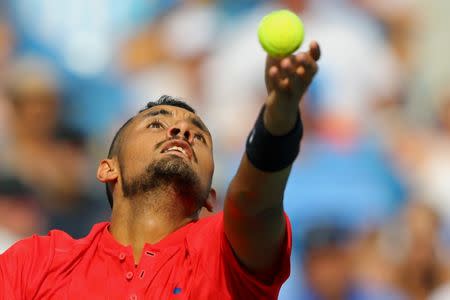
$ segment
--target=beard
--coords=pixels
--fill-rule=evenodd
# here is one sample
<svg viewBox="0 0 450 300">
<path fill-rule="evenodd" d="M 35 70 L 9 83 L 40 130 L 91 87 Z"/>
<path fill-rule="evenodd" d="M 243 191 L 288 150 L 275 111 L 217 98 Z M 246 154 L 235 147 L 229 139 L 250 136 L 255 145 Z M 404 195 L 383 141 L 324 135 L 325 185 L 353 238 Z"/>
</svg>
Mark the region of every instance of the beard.
<svg viewBox="0 0 450 300">
<path fill-rule="evenodd" d="M 183 199 L 184 205 L 190 210 L 195 210 L 201 208 L 206 201 L 209 194 L 209 188 L 204 188 L 197 173 L 181 158 L 177 156 L 170 156 L 170 155 L 159 160 L 150 163 L 140 175 L 130 179 L 126 178 L 122 175 L 122 180 L 123 194 L 127 198 L 148 193 L 157 190 L 162 190 L 173 191 L 177 198 Z"/>
</svg>

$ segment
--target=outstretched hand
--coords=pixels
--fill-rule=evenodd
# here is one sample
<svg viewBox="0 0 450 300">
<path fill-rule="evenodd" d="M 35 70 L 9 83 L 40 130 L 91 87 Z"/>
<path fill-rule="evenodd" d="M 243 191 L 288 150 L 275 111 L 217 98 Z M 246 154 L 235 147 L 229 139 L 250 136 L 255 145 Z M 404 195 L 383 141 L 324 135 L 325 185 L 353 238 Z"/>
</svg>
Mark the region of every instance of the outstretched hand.
<svg viewBox="0 0 450 300">
<path fill-rule="evenodd" d="M 320 48 L 317 42 L 314 41 L 310 43 L 310 48 L 308 52 L 303 52 L 280 59 L 274 58 L 268 56 L 266 63 L 266 67 L 265 76 L 268 93 L 275 92 L 280 97 L 286 100 L 299 101 L 302 96 L 311 82 L 318 69 L 317 61 L 320 59 Z"/>
<path fill-rule="evenodd" d="M 318 70 L 318 66 L 317 62 L 320 57 L 320 48 L 317 42 L 311 41 L 308 52 L 302 52 L 279 59 L 268 56 L 266 63 L 265 74 L 265 80 L 268 93 L 268 97 L 266 102 L 267 110 L 264 117 L 266 126 L 272 134 L 280 135 L 286 133 L 295 123 L 298 105 L 300 101 Z"/>
</svg>

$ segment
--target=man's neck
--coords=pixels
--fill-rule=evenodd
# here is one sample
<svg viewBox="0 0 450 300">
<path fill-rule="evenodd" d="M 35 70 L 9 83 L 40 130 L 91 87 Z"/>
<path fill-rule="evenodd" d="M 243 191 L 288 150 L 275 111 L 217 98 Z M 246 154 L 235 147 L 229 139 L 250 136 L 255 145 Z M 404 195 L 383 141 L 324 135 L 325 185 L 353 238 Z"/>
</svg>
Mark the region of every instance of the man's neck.
<svg viewBox="0 0 450 300">
<path fill-rule="evenodd" d="M 128 245 L 132 246 L 135 263 L 138 264 L 145 244 L 154 244 L 160 241 L 179 228 L 198 218 L 197 212 L 189 216 L 187 215 L 185 207 L 181 203 L 182 199 L 178 199 L 166 191 L 162 191 L 149 193 L 131 199 L 118 199 L 114 201 L 114 206 L 111 221 L 110 231 L 114 238 L 122 245 Z"/>
</svg>

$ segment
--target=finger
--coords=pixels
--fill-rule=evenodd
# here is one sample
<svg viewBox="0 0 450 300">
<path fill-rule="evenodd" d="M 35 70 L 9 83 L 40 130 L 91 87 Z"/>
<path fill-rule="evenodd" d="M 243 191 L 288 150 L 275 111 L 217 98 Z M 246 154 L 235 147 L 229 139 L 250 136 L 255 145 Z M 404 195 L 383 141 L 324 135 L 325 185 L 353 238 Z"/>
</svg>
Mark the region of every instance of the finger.
<svg viewBox="0 0 450 300">
<path fill-rule="evenodd" d="M 297 67 L 296 64 L 297 64 L 293 58 L 294 57 L 287 57 L 280 61 L 280 65 L 279 76 L 282 78 L 289 78 L 295 75 L 295 71 Z"/>
<path fill-rule="evenodd" d="M 312 75 L 315 75 L 317 73 L 318 69 L 318 64 L 314 62 L 312 65 L 311 72 Z"/>
<path fill-rule="evenodd" d="M 315 68 L 316 70 L 316 65 L 317 65 L 313 58 L 309 55 L 305 53 L 301 53 L 296 56 L 297 65 L 296 70 L 296 71 L 301 67 L 303 67 L 305 75 L 307 73 L 314 73 Z"/>
<path fill-rule="evenodd" d="M 302 65 L 305 69 L 306 73 L 314 75 L 317 71 L 318 67 L 318 65 L 315 60 L 314 60 L 310 57 L 302 63 L 299 65 Z"/>
<path fill-rule="evenodd" d="M 289 86 L 290 80 L 289 82 L 289 78 L 281 78 L 280 80 L 279 78 L 278 85 L 280 90 L 287 90 Z"/>
<path fill-rule="evenodd" d="M 266 62 L 272 65 L 274 64 L 278 64 L 279 62 L 282 58 L 276 57 L 269 55 L 267 55 L 266 58 Z"/>
<path fill-rule="evenodd" d="M 310 48 L 309 53 L 312 58 L 316 61 L 318 61 L 320 59 L 321 53 L 320 47 L 318 43 L 316 41 L 312 41 L 310 44 Z"/>
<path fill-rule="evenodd" d="M 266 62 L 266 67 L 269 68 L 272 66 L 279 66 L 280 62 L 280 58 L 277 58 L 267 55 Z"/>
<path fill-rule="evenodd" d="M 274 66 L 271 66 L 269 70 L 269 77 L 275 78 L 278 74 L 279 72 L 278 67 Z"/>
<path fill-rule="evenodd" d="M 303 52 L 301 52 L 296 55 L 295 56 L 295 60 L 297 64 L 304 62 L 307 58 L 307 54 Z"/>
<path fill-rule="evenodd" d="M 306 72 L 305 68 L 303 67 L 305 66 L 300 65 L 302 66 L 299 66 L 296 70 L 296 74 L 299 76 L 304 76 Z"/>
<path fill-rule="evenodd" d="M 291 61 L 290 57 L 285 57 L 287 58 L 282 59 L 280 63 L 281 68 L 285 71 L 289 72 L 289 71 L 292 67 L 293 65 Z"/>
</svg>

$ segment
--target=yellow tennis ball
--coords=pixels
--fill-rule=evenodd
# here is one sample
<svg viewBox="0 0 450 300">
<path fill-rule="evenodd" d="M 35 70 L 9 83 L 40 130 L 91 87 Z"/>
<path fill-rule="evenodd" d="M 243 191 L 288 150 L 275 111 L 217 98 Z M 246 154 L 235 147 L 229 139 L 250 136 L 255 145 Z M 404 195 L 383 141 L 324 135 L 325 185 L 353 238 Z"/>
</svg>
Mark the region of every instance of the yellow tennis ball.
<svg viewBox="0 0 450 300">
<path fill-rule="evenodd" d="M 297 15 L 288 10 L 278 10 L 270 13 L 263 17 L 258 28 L 258 35 L 259 41 L 263 48 L 270 56 L 279 58 L 287 56 L 291 54 L 299 48 L 304 38 L 304 30 L 303 23 Z"/>
</svg>

